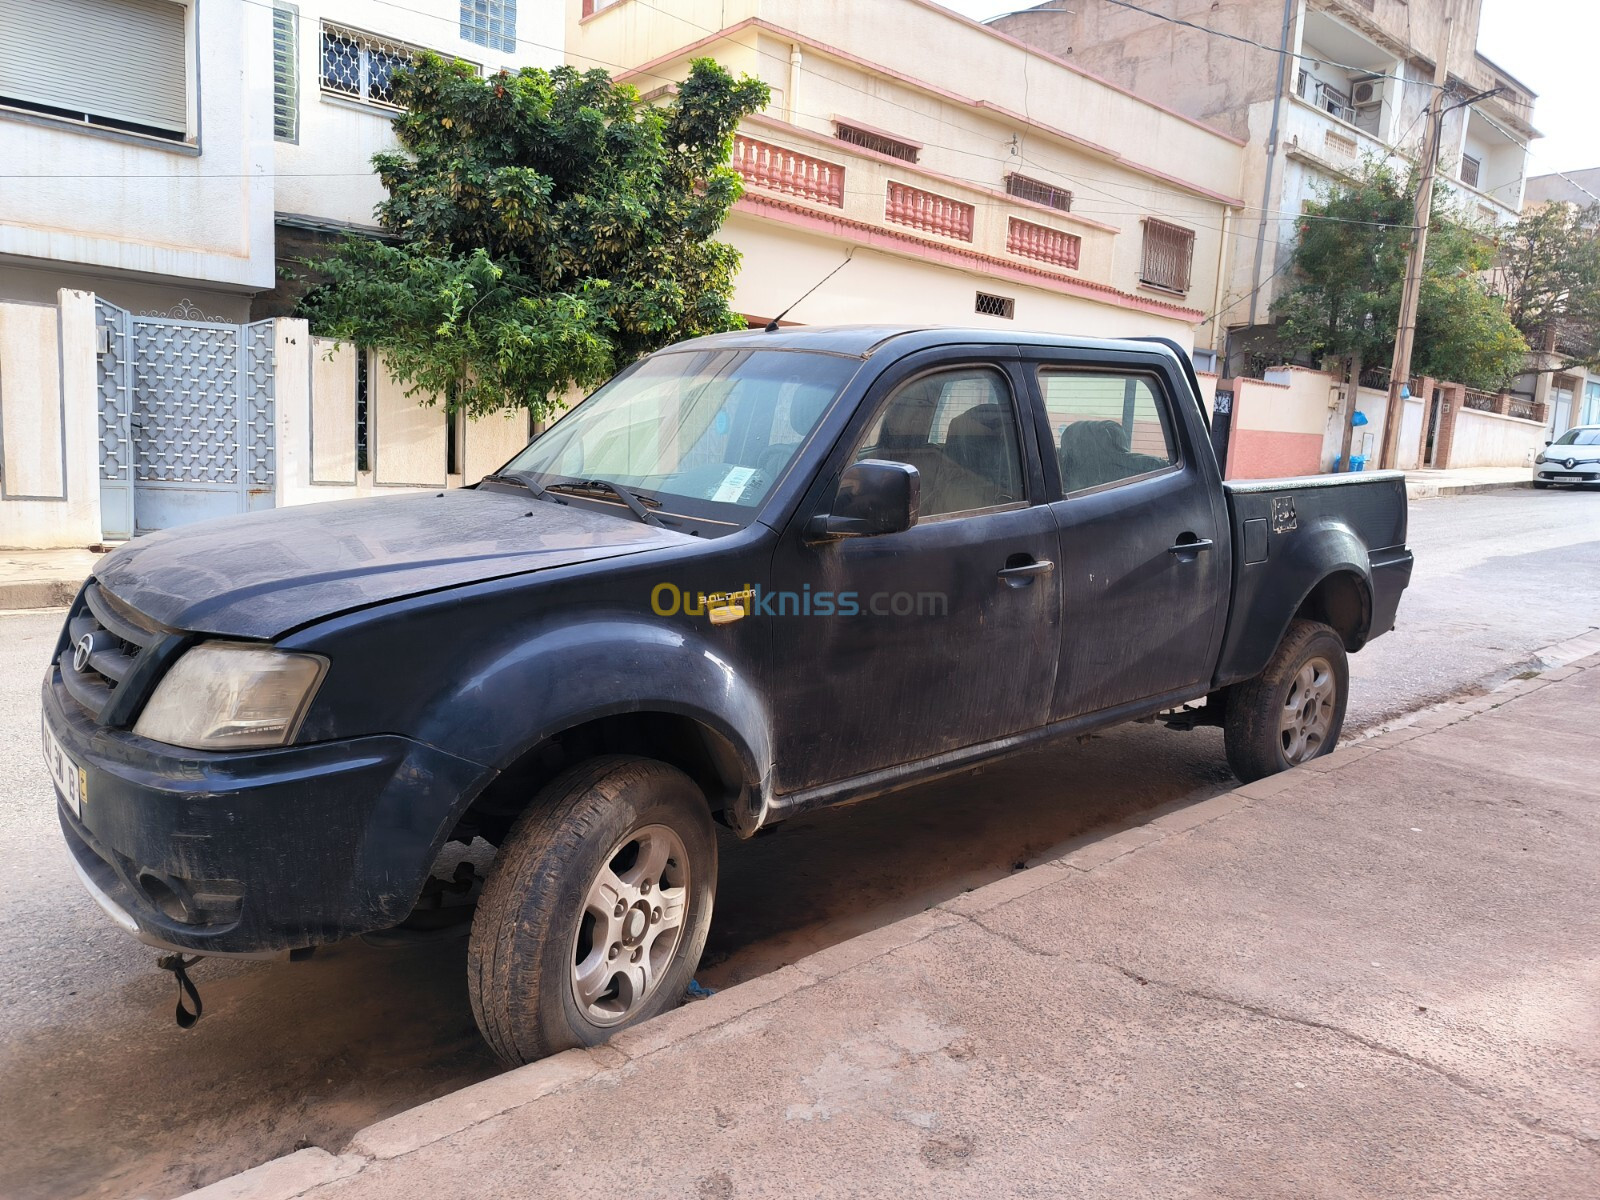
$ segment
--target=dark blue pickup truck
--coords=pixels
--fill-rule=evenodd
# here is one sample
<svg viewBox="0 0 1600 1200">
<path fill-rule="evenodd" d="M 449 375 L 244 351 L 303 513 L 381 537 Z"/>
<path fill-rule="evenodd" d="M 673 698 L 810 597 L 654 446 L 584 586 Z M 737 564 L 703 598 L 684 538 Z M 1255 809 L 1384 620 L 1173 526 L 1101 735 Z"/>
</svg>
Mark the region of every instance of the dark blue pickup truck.
<svg viewBox="0 0 1600 1200">
<path fill-rule="evenodd" d="M 44 733 L 64 834 L 86 888 L 129 933 L 166 950 L 251 956 L 302 949 L 406 922 L 448 843 L 484 839 L 497 848 L 472 917 L 469 987 L 484 1036 L 511 1063 L 590 1042 L 676 1003 L 693 975 L 710 924 L 717 869 L 716 819 L 745 837 L 800 811 L 889 792 L 1052 740 L 1140 717 L 1222 725 L 1231 767 L 1246 780 L 1295 766 L 1335 746 L 1347 700 L 1346 656 L 1391 627 L 1411 570 L 1403 479 L 1391 473 L 1224 484 L 1187 358 L 1170 344 L 942 329 L 847 327 L 740 333 L 689 341 L 639 361 L 572 410 L 497 474 L 463 490 L 283 509 L 143 536 L 107 557 L 72 608 L 43 688 Z"/>
</svg>

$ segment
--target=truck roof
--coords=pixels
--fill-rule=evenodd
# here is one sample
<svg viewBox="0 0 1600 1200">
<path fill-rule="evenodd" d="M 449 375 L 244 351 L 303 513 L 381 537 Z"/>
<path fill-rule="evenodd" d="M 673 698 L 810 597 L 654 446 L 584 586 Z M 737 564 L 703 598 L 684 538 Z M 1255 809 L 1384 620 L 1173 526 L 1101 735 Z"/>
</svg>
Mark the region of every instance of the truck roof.
<svg viewBox="0 0 1600 1200">
<path fill-rule="evenodd" d="M 1150 340 L 1089 338 L 1025 330 L 1005 330 L 952 326 L 929 326 L 882 324 L 789 326 L 770 332 L 760 328 L 706 336 L 677 343 L 660 353 L 705 348 L 802 350 L 846 355 L 865 359 L 893 342 L 899 350 L 958 343 L 974 343 L 992 345 L 1046 345 L 1072 348 L 1145 352 L 1173 349 L 1167 343 Z"/>
</svg>

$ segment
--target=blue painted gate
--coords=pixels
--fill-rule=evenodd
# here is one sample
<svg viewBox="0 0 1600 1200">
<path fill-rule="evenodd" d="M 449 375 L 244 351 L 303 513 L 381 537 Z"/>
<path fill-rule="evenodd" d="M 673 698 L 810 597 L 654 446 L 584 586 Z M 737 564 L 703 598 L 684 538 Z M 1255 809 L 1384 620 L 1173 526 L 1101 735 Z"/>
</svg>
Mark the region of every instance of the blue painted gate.
<svg viewBox="0 0 1600 1200">
<path fill-rule="evenodd" d="M 171 316 L 137 315 L 101 300 L 97 301 L 99 413 L 102 519 L 104 536 L 110 541 L 203 519 L 273 507 L 275 482 L 274 369 L 272 321 L 239 324 L 197 319 L 186 310 Z"/>
</svg>

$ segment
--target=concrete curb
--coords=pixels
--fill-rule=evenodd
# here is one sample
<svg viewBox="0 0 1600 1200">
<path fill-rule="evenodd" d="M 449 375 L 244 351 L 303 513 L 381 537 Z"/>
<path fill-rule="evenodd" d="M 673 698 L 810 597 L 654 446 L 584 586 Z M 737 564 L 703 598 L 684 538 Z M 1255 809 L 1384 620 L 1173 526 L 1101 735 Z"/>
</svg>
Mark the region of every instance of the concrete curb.
<svg viewBox="0 0 1600 1200">
<path fill-rule="evenodd" d="M 1519 481 L 1466 484 L 1407 483 L 1407 497 L 1412 500 L 1445 497 L 1514 490 L 1531 490 L 1533 485 L 1531 479 Z"/>
<path fill-rule="evenodd" d="M 22 610 L 66 607 L 72 603 L 82 585 L 82 581 L 72 581 L 56 579 L 24 580 L 0 583 L 0 610 Z"/>
<path fill-rule="evenodd" d="M 614 1071 L 626 1071 L 631 1062 L 710 1031 L 850 970 L 1044 888 L 1075 880 L 1149 847 L 1247 809 L 1308 781 L 1308 776 L 1332 774 L 1382 752 L 1466 720 L 1584 670 L 1600 668 L 1600 630 L 1548 647 L 1539 657 L 1548 667 L 1538 675 L 1510 680 L 1490 692 L 1440 704 L 1384 725 L 1307 765 L 1198 802 L 1175 802 L 1152 811 L 1142 823 L 1105 834 L 1091 834 L 1050 851 L 1049 856 L 1003 879 L 951 899 L 918 914 L 832 946 L 778 970 L 681 1007 L 621 1033 L 604 1046 L 569 1051 L 511 1071 L 381 1121 L 359 1132 L 339 1156 L 320 1149 L 303 1150 L 190 1193 L 180 1200 L 294 1200 L 317 1188 L 357 1175 L 369 1165 L 397 1158 L 528 1104 Z"/>
</svg>

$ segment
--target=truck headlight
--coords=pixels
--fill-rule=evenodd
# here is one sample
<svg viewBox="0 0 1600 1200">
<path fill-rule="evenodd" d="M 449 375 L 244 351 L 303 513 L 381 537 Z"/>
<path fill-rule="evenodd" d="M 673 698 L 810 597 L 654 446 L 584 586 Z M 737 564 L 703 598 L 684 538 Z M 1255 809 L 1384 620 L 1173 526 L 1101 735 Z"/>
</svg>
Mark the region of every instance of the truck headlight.
<svg viewBox="0 0 1600 1200">
<path fill-rule="evenodd" d="M 194 749 L 250 749 L 285 745 L 292 739 L 325 672 L 328 662 L 320 656 L 282 651 L 257 644 L 209 640 L 186 651 L 164 675 L 134 726 L 134 733 L 153 740 Z"/>
</svg>

